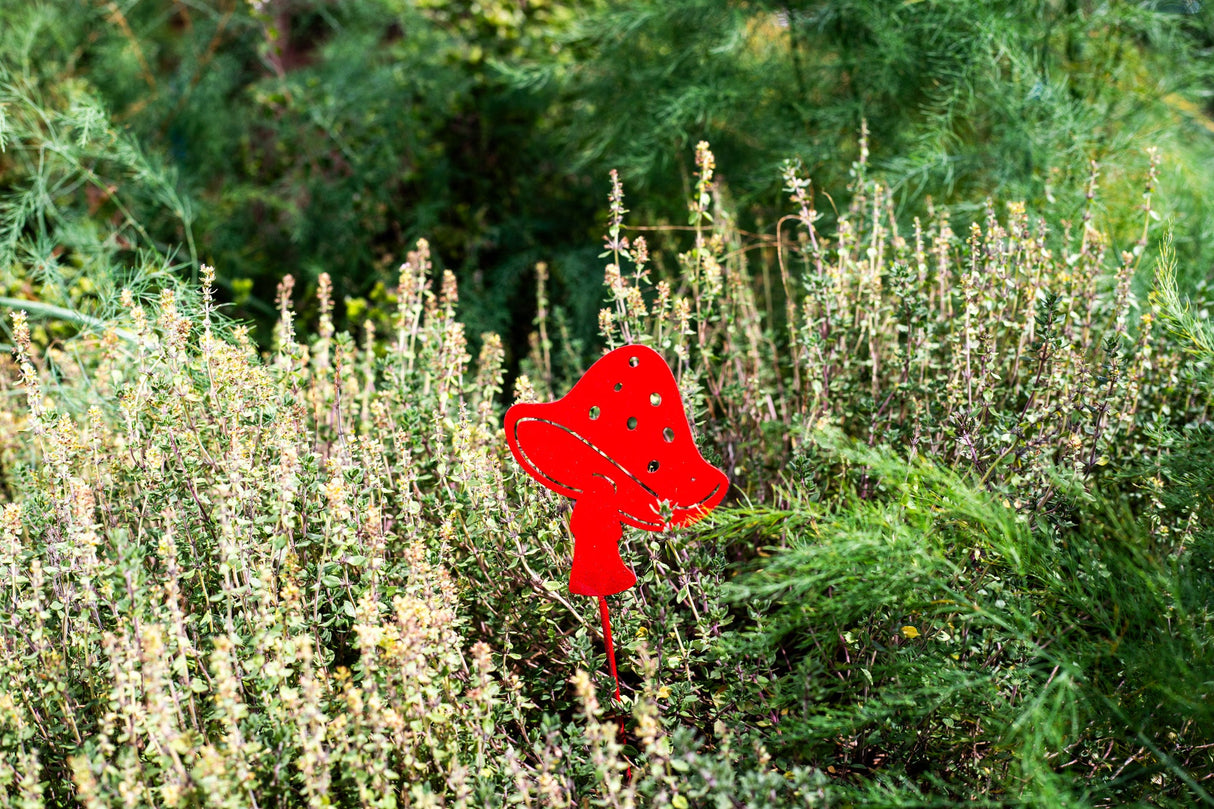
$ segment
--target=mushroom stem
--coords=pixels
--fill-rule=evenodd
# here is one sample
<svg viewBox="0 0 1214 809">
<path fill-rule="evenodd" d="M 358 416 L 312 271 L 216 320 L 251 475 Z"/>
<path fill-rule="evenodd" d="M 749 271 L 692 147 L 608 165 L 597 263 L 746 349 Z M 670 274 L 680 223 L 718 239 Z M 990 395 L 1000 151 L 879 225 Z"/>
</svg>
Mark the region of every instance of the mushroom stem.
<svg viewBox="0 0 1214 809">
<path fill-rule="evenodd" d="M 592 596 L 604 596 L 616 594 L 634 585 L 637 578 L 621 559 L 618 544 L 623 532 L 618 510 L 610 497 L 582 496 L 575 504 L 569 525 L 574 538 L 574 545 L 569 584 L 570 593 Z"/>
</svg>

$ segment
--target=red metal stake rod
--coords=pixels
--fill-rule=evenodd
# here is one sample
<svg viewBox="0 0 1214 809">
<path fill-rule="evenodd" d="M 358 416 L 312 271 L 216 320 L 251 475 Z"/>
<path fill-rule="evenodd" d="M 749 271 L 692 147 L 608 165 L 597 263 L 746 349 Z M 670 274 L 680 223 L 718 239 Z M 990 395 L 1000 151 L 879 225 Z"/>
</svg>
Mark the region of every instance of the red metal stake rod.
<svg viewBox="0 0 1214 809">
<path fill-rule="evenodd" d="M 614 696 L 617 702 L 622 702 L 616 665 L 609 616 L 608 606 L 604 596 L 598 596 L 599 606 L 607 657 L 609 668 L 615 684 Z"/>
<path fill-rule="evenodd" d="M 608 606 L 605 597 L 598 596 L 601 620 L 609 668 L 615 684 L 614 698 L 622 709 L 622 699 L 620 691 L 611 632 Z M 620 714 L 618 721 L 620 743 L 624 744 L 626 740 L 625 733 L 626 731 L 624 717 Z M 625 777 L 627 781 L 631 782 L 631 764 L 627 768 Z"/>
</svg>

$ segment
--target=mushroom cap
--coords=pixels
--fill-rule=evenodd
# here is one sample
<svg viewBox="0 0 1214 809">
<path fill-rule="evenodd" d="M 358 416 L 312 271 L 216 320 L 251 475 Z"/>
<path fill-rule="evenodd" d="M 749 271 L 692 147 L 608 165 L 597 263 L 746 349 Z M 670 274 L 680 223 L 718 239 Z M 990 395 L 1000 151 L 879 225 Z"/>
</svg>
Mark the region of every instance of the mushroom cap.
<svg viewBox="0 0 1214 809">
<path fill-rule="evenodd" d="M 673 374 L 663 358 L 651 348 L 635 345 L 614 349 L 595 363 L 564 397 L 554 402 L 517 404 L 507 411 L 504 428 L 510 448 L 524 470 L 543 485 L 575 500 L 590 492 L 597 495 L 615 490 L 611 500 L 623 522 L 638 528 L 659 531 L 670 525 L 687 525 L 705 514 L 723 499 L 730 485 L 725 474 L 706 462 L 695 445 Z"/>
</svg>

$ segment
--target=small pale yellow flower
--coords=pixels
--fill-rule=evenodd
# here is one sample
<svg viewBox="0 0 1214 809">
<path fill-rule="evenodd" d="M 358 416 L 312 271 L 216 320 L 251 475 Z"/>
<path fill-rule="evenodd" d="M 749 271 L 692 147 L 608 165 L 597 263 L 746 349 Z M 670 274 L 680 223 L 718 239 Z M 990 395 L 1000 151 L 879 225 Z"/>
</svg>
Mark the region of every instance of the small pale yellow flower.
<svg viewBox="0 0 1214 809">
<path fill-rule="evenodd" d="M 901 632 L 904 637 L 908 639 L 913 639 L 919 637 L 921 634 L 917 628 L 913 626 L 908 625 L 901 628 Z"/>
</svg>

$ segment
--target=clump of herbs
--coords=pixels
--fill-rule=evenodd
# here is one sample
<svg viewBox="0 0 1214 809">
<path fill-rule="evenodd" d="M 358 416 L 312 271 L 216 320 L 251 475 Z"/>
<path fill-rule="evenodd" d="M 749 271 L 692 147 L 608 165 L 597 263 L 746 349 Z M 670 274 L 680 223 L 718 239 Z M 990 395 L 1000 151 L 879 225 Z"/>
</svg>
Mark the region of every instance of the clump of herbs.
<svg viewBox="0 0 1214 809">
<path fill-rule="evenodd" d="M 1006 204 L 959 237 L 944 216 L 898 225 L 885 187 L 857 163 L 850 204 L 833 228 L 820 227 L 812 185 L 790 165 L 784 176 L 794 211 L 758 245 L 736 228 L 713 153 L 705 143 L 695 150 L 686 247 L 672 264 L 650 254 L 645 232 L 626 226 L 622 186 L 612 182 L 601 333 L 604 343 L 646 342 L 671 361 L 700 443 L 734 480 L 735 494 L 704 526 L 623 540 L 639 585 L 614 601 L 624 704 L 605 704 L 608 685 L 594 607 L 567 595 L 568 503 L 535 485 L 510 462 L 500 431 L 506 375 L 502 340 L 483 334 L 473 360 L 454 273 L 435 268 L 430 244 L 421 239 L 400 266 L 384 312 L 355 335 L 336 330 L 333 284 L 318 275 L 312 324 L 298 317 L 294 277 L 279 283 L 273 346 L 266 353 L 216 309 L 214 270 L 199 267 L 200 288 L 127 289 L 67 343 L 54 342 L 47 307 L 12 312 L 13 357 L 0 376 L 0 461 L 5 500 L 0 521 L 0 798 L 15 805 L 572 806 L 1043 804 L 1105 807 L 1135 801 L 1180 806 L 1210 799 L 1211 572 L 1207 453 L 1209 329 L 1183 307 L 1165 266 L 1155 298 L 1138 303 L 1132 282 L 1149 231 L 1117 249 L 1094 213 L 1068 229 Z M 547 309 L 541 271 L 534 351 L 513 386 L 513 400 L 558 396 L 568 387 L 562 352 L 574 352 L 563 323 Z M 1149 173 L 1141 220 L 1152 221 Z"/>
</svg>

